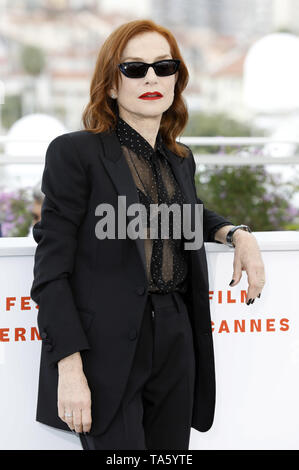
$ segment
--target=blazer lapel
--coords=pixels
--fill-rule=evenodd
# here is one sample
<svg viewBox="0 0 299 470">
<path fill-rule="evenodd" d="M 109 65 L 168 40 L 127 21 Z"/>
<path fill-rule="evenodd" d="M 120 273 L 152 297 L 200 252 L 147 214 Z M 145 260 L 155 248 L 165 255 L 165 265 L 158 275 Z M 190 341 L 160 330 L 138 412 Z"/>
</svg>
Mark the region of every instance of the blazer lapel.
<svg viewBox="0 0 299 470">
<path fill-rule="evenodd" d="M 114 185 L 118 195 L 126 196 L 126 209 L 132 204 L 139 204 L 139 199 L 137 189 L 130 169 L 122 152 L 121 146 L 115 131 L 99 133 L 98 135 L 103 143 L 104 151 L 102 161 Z M 193 192 L 186 162 L 180 157 L 171 151 L 164 145 L 164 149 L 166 154 L 167 159 L 173 171 L 175 177 L 185 197 L 186 202 L 192 205 L 197 202 Z M 141 258 L 144 270 L 146 276 L 146 260 L 144 242 L 142 238 L 137 237 L 134 241 L 136 242 L 138 251 Z M 194 227 L 194 208 L 191 206 L 191 227 Z M 128 223 L 136 217 L 127 214 Z"/>
</svg>

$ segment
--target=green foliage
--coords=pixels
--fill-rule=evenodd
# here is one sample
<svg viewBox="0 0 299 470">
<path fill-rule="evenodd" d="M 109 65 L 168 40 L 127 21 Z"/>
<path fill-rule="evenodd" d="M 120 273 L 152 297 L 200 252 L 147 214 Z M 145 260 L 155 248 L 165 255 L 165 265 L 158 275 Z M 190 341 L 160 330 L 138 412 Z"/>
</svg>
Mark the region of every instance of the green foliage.
<svg viewBox="0 0 299 470">
<path fill-rule="evenodd" d="M 45 65 L 45 57 L 43 51 L 38 47 L 31 45 L 27 45 L 22 48 L 21 53 L 21 59 L 22 65 L 25 71 L 29 74 L 35 76 L 39 75 L 42 71 Z"/>
<path fill-rule="evenodd" d="M 298 177 L 294 175 L 293 182 L 283 183 L 280 175 L 267 172 L 264 165 L 239 166 L 207 165 L 200 165 L 200 169 L 195 178 L 198 196 L 204 201 L 206 207 L 229 219 L 235 224 L 243 223 L 248 225 L 255 231 L 294 230 L 299 230 L 299 210 L 291 205 L 290 201 L 299 189 Z M 185 129 L 184 136 L 225 136 L 229 137 L 244 136 L 259 136 L 264 135 L 261 131 L 247 124 L 239 123 L 222 113 L 218 114 L 193 113 L 190 117 L 188 125 Z M 236 147 L 225 146 L 221 147 L 204 147 L 192 145 L 192 153 L 213 153 L 218 152 L 230 154 L 236 153 Z M 250 147 L 246 150 L 256 154 L 257 148 Z"/>
<path fill-rule="evenodd" d="M 285 27 L 281 26 L 283 27 L 280 27 L 274 30 L 273 33 L 286 33 L 291 34 L 296 36 L 297 34 L 298 33 L 294 30 L 286 26 Z"/>
<path fill-rule="evenodd" d="M 207 208 L 214 210 L 230 220 L 236 225 L 242 223 L 249 225 L 255 231 L 290 230 L 295 230 L 299 228 L 299 210 L 292 206 L 289 201 L 298 189 L 298 183 L 281 184 L 281 175 L 267 173 L 263 165 L 256 166 L 247 166 L 233 167 L 213 166 L 202 173 L 196 174 L 195 178 L 198 196 L 203 200 Z"/>
<path fill-rule="evenodd" d="M 0 220 L 2 236 L 5 237 L 24 237 L 28 235 L 30 227 L 32 223 L 32 217 L 31 213 L 32 207 L 32 199 L 30 196 L 30 190 L 22 188 L 16 191 L 5 192 L 1 192 L 0 197 Z"/>
<path fill-rule="evenodd" d="M 21 97 L 18 95 L 6 95 L 5 98 L 5 102 L 0 106 L 1 118 L 3 127 L 9 129 L 13 125 L 15 121 L 22 117 L 22 110 Z"/>
<path fill-rule="evenodd" d="M 198 112 L 194 112 L 189 114 L 189 120 L 183 134 L 185 136 L 224 137 L 243 137 L 254 136 L 256 137 L 265 135 L 260 129 L 256 128 L 249 124 L 239 122 L 223 113 L 216 113 L 210 114 Z M 199 146 L 193 145 L 192 148 L 198 153 L 218 153 L 219 151 L 223 151 L 223 147 L 217 146 Z M 225 152 L 228 153 L 235 150 L 235 147 L 227 146 L 225 148 Z"/>
</svg>

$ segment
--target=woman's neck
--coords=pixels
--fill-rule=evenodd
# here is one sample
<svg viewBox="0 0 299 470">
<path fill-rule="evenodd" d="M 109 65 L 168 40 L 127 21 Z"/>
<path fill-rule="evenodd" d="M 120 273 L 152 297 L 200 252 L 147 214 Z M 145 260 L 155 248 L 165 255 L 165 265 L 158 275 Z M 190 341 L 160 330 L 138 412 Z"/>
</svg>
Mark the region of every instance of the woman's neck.
<svg viewBox="0 0 299 470">
<path fill-rule="evenodd" d="M 152 147 L 154 150 L 158 131 L 159 131 L 161 118 L 153 117 L 144 117 L 127 113 L 119 113 L 119 117 L 120 117 L 125 121 L 143 137 Z"/>
</svg>

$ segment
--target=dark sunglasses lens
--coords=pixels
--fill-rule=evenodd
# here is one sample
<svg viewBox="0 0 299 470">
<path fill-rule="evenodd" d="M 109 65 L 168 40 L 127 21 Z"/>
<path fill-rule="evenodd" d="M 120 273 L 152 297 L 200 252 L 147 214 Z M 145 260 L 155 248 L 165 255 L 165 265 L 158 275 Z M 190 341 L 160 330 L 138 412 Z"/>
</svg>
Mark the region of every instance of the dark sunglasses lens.
<svg viewBox="0 0 299 470">
<path fill-rule="evenodd" d="M 146 64 L 138 62 L 133 62 L 127 63 L 122 64 L 121 69 L 125 75 L 131 78 L 141 78 L 145 76 L 147 72 L 148 68 Z M 177 71 L 179 66 L 179 62 L 176 62 L 172 60 L 167 60 L 158 62 L 154 65 L 155 73 L 159 76 L 168 76 L 173 74 Z"/>
<path fill-rule="evenodd" d="M 146 65 L 139 63 L 135 63 L 126 64 L 123 66 L 123 70 L 126 75 L 131 78 L 140 78 L 146 75 Z"/>
<path fill-rule="evenodd" d="M 170 61 L 162 61 L 158 63 L 157 63 L 155 67 L 156 69 L 156 74 L 159 76 L 168 76 L 173 74 L 176 72 L 177 68 L 178 67 L 176 62 Z"/>
</svg>

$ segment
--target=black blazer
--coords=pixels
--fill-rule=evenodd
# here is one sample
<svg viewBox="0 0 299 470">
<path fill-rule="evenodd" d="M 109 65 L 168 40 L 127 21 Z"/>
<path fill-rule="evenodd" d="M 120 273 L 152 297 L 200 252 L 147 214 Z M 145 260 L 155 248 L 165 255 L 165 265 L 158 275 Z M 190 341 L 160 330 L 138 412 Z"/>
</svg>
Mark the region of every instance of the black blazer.
<svg viewBox="0 0 299 470">
<path fill-rule="evenodd" d="M 57 362 L 62 358 L 80 350 L 86 377 L 91 390 L 92 408 L 92 426 L 90 434 L 95 435 L 104 432 L 111 422 L 123 395 L 134 354 L 147 295 L 147 279 L 143 239 L 98 239 L 95 234 L 95 226 L 99 218 L 95 213 L 96 206 L 103 202 L 113 205 L 117 214 L 118 196 L 125 195 L 127 208 L 131 203 L 138 203 L 138 194 L 129 168 L 123 155 L 119 141 L 114 131 L 95 134 L 82 130 L 60 135 L 51 142 L 47 150 L 41 188 L 45 195 L 41 212 L 41 220 L 33 226 L 33 236 L 37 244 L 34 262 L 34 278 L 30 293 L 31 297 L 38 305 L 38 326 L 42 341 L 36 421 L 69 431 L 68 426 L 58 417 L 57 402 L 58 371 Z M 215 378 L 213 344 L 210 318 L 208 274 L 205 249 L 203 244 L 199 250 L 189 250 L 189 287 L 185 299 L 193 330 L 196 359 L 196 378 L 192 427 L 199 431 L 206 431 L 212 426 L 215 403 Z M 203 203 L 197 196 L 194 180 L 195 162 L 191 150 L 188 158 L 181 158 L 165 147 L 170 165 L 189 204 Z M 214 241 L 212 234 L 215 228 L 232 222 L 204 207 L 204 241 Z"/>
</svg>

